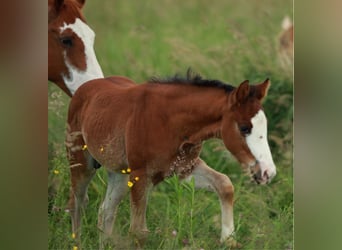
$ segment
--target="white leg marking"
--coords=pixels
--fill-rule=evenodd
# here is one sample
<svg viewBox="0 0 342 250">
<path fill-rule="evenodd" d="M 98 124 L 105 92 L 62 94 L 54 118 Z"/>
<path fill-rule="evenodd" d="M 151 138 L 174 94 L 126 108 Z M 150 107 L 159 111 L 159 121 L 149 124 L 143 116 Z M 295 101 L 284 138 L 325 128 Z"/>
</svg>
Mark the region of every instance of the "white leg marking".
<svg viewBox="0 0 342 250">
<path fill-rule="evenodd" d="M 127 192 L 128 188 L 127 183 L 129 176 L 119 173 L 108 172 L 108 184 L 105 198 L 99 209 L 98 222 L 98 227 L 103 233 L 107 238 L 112 234 L 113 224 L 115 220 L 116 213 L 117 207 Z"/>
<path fill-rule="evenodd" d="M 234 232 L 233 203 L 233 196 L 234 188 L 228 176 L 218 172 L 211 168 L 202 160 L 198 158 L 198 162 L 194 170 L 190 176 L 185 179 L 187 181 L 191 180 L 192 177 L 194 177 L 195 183 L 195 188 L 204 188 L 210 191 L 216 192 L 219 197 L 221 208 L 221 222 L 222 226 L 221 235 L 221 242 L 222 242 L 229 238 Z"/>
<path fill-rule="evenodd" d="M 78 163 L 70 165 L 70 168 L 79 167 L 83 166 L 82 165 L 81 163 Z"/>
</svg>

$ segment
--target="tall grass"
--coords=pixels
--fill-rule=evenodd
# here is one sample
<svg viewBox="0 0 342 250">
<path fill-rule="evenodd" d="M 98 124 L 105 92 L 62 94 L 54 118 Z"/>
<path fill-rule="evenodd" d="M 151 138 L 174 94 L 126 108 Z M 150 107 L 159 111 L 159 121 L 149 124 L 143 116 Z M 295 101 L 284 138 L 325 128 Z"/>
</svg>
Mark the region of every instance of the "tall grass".
<svg viewBox="0 0 342 250">
<path fill-rule="evenodd" d="M 223 80 L 236 86 L 245 79 L 255 82 L 260 82 L 269 77 L 272 83 L 264 108 L 269 121 L 269 138 L 278 173 L 274 181 L 268 186 L 259 186 L 252 183 L 242 173 L 241 169 L 219 140 L 210 140 L 205 143 L 201 156 L 213 168 L 229 176 L 235 187 L 235 201 L 234 212 L 237 240 L 242 243 L 244 249 L 292 249 L 293 232 L 292 119 L 293 110 L 292 99 L 293 87 L 292 68 L 284 69 L 279 61 L 277 50 L 277 40 L 281 27 L 281 21 L 285 15 L 292 15 L 292 1 L 246 1 L 166 0 L 160 1 L 103 0 L 99 1 L 86 1 L 85 15 L 89 24 L 96 33 L 96 53 L 105 75 L 125 75 L 140 83 L 154 76 L 166 76 L 185 72 L 188 67 L 201 74 L 206 78 Z M 147 221 L 151 233 L 146 244 L 145 249 L 228 249 L 219 243 L 220 231 L 220 208 L 218 199 L 215 194 L 200 190 L 194 190 L 193 183 L 181 183 L 174 177 L 156 186 L 151 193 L 147 214 Z M 66 115 L 69 100 L 55 85 L 49 84 L 49 205 L 48 209 L 49 227 L 49 249 L 70 249 L 73 245 L 70 218 L 63 210 L 69 195 L 69 173 L 64 146 Z M 90 201 L 83 218 L 82 240 L 84 249 L 98 249 L 97 212 L 105 193 L 106 185 L 106 174 L 104 169 L 100 169 L 91 184 L 89 190 Z M 127 196 L 120 205 L 115 226 L 121 237 L 115 238 L 116 249 L 125 249 L 129 247 L 127 235 L 129 226 L 129 200 Z"/>
</svg>

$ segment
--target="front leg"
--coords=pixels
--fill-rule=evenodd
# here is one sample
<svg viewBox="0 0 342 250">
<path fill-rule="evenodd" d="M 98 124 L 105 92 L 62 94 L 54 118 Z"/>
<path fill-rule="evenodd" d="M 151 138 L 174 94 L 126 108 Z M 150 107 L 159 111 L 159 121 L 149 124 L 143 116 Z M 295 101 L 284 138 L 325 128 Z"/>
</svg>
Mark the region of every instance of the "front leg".
<svg viewBox="0 0 342 250">
<path fill-rule="evenodd" d="M 195 188 L 204 188 L 210 191 L 216 192 L 219 197 L 221 208 L 221 235 L 220 242 L 227 242 L 230 246 L 235 247 L 239 245 L 232 237 L 234 234 L 235 227 L 234 229 L 233 206 L 233 202 L 234 188 L 232 183 L 228 176 L 218 172 L 208 166 L 202 159 L 198 158 L 196 161 L 194 169 L 191 175 L 186 178 L 187 181 L 191 180 L 192 177 L 194 177 L 195 183 Z"/>
<path fill-rule="evenodd" d="M 131 189 L 131 221 L 129 230 L 132 235 L 135 239 L 135 243 L 137 243 L 138 247 L 142 247 L 147 237 L 149 230 L 148 232 L 146 221 L 146 211 L 148 200 L 148 194 L 152 185 L 151 181 L 149 179 L 146 175 L 145 171 L 132 171 L 128 185 Z"/>
</svg>

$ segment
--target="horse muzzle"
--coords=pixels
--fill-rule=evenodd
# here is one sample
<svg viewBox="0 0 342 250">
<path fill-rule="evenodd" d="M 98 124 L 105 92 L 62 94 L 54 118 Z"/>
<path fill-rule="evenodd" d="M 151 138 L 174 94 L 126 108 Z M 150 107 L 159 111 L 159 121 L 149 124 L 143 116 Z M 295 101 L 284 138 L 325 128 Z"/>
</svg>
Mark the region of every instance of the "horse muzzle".
<svg viewBox="0 0 342 250">
<path fill-rule="evenodd" d="M 270 166 L 262 162 L 259 162 L 257 159 L 254 164 L 249 167 L 251 175 L 254 181 L 258 184 L 269 184 L 276 174 L 276 169 L 274 165 Z"/>
</svg>

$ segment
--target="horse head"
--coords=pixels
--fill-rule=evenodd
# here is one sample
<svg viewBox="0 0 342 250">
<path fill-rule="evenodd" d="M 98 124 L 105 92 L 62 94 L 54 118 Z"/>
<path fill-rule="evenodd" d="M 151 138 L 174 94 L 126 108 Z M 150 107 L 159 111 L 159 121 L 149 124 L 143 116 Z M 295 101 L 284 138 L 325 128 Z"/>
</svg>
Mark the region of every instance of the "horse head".
<svg viewBox="0 0 342 250">
<path fill-rule="evenodd" d="M 233 154 L 242 165 L 250 171 L 255 181 L 259 184 L 269 183 L 276 174 L 276 169 L 267 140 L 267 119 L 262 107 L 262 101 L 267 94 L 268 89 L 270 85 L 270 81 L 267 78 L 263 83 L 256 85 L 249 85 L 248 81 L 242 82 L 239 87 L 232 91 L 229 100 L 228 110 L 224 114 L 221 134 L 225 145 L 229 151 Z"/>
<path fill-rule="evenodd" d="M 85 82 L 97 78 L 102 78 L 103 74 L 95 54 L 94 47 L 95 34 L 91 28 L 87 25 L 81 10 L 85 2 L 84 0 L 49 0 L 48 5 L 48 58 L 49 62 L 48 69 L 48 79 L 56 84 L 71 97 L 78 87 Z"/>
</svg>

